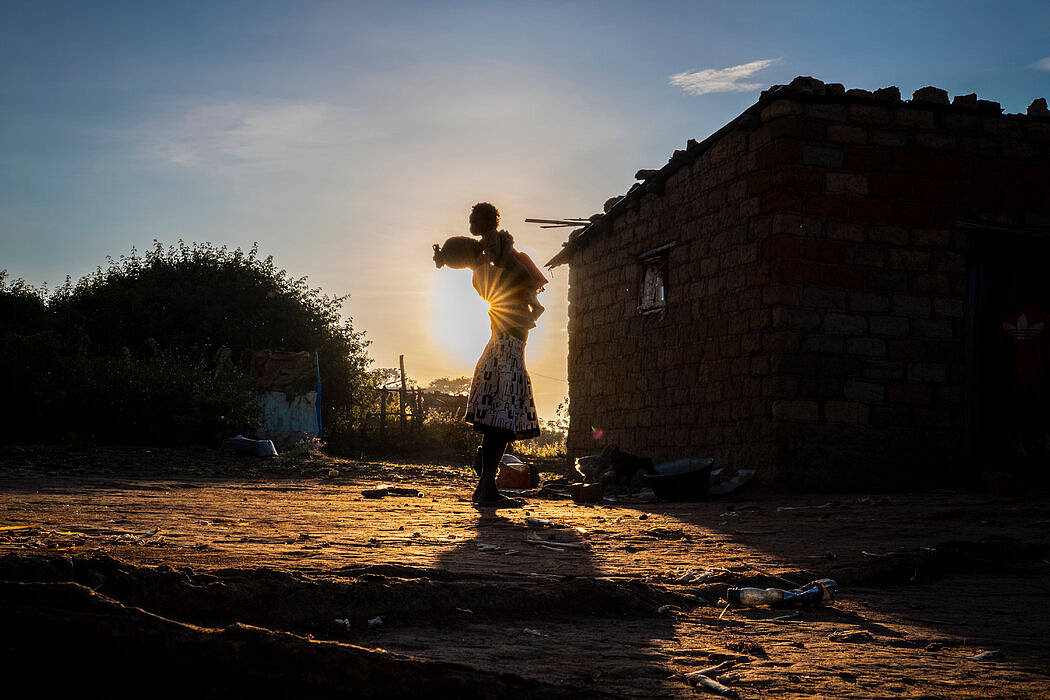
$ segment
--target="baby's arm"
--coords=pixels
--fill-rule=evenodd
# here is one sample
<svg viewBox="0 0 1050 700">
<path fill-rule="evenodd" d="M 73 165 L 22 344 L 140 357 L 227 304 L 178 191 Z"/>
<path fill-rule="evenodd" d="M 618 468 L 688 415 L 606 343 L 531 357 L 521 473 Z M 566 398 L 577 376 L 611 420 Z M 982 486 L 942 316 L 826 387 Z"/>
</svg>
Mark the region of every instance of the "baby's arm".
<svg viewBox="0 0 1050 700">
<path fill-rule="evenodd" d="M 531 309 L 531 319 L 533 323 L 544 313 L 545 307 L 539 302 L 537 292 L 536 290 L 533 290 L 527 295 L 526 300 Z"/>
</svg>

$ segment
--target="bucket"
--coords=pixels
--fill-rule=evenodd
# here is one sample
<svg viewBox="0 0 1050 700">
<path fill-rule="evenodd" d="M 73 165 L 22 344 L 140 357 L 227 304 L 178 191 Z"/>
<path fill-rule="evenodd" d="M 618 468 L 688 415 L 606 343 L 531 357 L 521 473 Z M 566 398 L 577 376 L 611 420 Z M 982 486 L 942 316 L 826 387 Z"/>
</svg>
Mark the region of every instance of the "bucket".
<svg viewBox="0 0 1050 700">
<path fill-rule="evenodd" d="M 714 458 L 686 458 L 654 466 L 656 473 L 645 473 L 643 477 L 658 499 L 671 501 L 694 500 L 707 497 L 711 468 L 714 462 Z"/>
<path fill-rule="evenodd" d="M 529 489 L 531 486 L 531 474 L 529 466 L 522 462 L 512 455 L 504 455 L 501 460 L 496 479 L 496 485 L 501 488 L 516 489 Z"/>
</svg>

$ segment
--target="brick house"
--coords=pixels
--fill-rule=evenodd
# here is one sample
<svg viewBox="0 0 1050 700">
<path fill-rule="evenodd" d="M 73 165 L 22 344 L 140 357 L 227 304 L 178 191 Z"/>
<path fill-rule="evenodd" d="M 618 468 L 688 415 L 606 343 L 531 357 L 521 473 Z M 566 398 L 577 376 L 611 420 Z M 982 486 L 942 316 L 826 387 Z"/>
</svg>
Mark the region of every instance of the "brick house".
<svg viewBox="0 0 1050 700">
<path fill-rule="evenodd" d="M 721 465 L 756 468 L 763 483 L 807 488 L 914 484 L 1046 461 L 1048 349 L 1050 298 L 1050 118 L 1044 99 L 1036 100 L 1025 115 L 1003 114 L 999 104 L 925 87 L 903 102 L 897 87 L 870 92 L 801 77 L 764 92 L 758 102 L 701 143 L 692 140 L 661 169 L 638 171 L 636 185 L 572 235 L 548 266 L 569 265 L 570 457 L 591 454 L 604 443 L 658 460 L 694 455 L 712 455 Z"/>
</svg>

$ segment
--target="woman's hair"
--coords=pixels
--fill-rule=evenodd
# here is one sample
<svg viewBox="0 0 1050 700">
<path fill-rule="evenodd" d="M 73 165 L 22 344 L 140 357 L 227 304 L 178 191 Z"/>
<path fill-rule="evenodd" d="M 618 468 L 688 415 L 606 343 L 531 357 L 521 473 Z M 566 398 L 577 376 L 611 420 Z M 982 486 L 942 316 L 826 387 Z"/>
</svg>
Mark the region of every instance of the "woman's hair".
<svg viewBox="0 0 1050 700">
<path fill-rule="evenodd" d="M 478 217 L 492 222 L 492 228 L 497 228 L 499 224 L 500 214 L 498 210 L 493 204 L 486 202 L 482 202 L 475 204 L 472 208 L 471 213 Z"/>
</svg>

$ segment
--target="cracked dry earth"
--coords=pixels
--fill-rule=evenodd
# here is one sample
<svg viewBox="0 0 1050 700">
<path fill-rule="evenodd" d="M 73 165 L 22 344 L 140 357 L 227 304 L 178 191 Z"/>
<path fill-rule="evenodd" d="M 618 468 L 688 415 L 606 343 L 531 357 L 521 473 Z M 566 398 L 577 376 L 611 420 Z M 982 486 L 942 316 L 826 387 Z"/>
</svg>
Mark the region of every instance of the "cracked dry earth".
<svg viewBox="0 0 1050 700">
<path fill-rule="evenodd" d="M 478 510 L 469 502 L 472 480 L 464 468 L 315 459 L 296 464 L 241 461 L 205 452 L 128 449 L 75 453 L 54 449 L 6 448 L 0 460 L 0 611 L 4 657 L 16 670 L 12 697 L 51 697 L 58 692 L 215 697 L 479 697 L 503 698 L 736 696 L 741 698 L 876 697 L 953 698 L 1050 697 L 1049 508 L 1046 494 L 1006 496 L 962 492 L 790 495 L 749 490 L 719 500 L 663 504 L 633 498 L 587 506 L 534 493 L 523 510 Z M 822 576 L 837 579 L 841 591 L 835 605 L 818 608 L 726 609 L 723 598 L 728 586 L 790 587 Z M 405 489 L 374 499 L 362 494 L 384 484 Z"/>
</svg>

